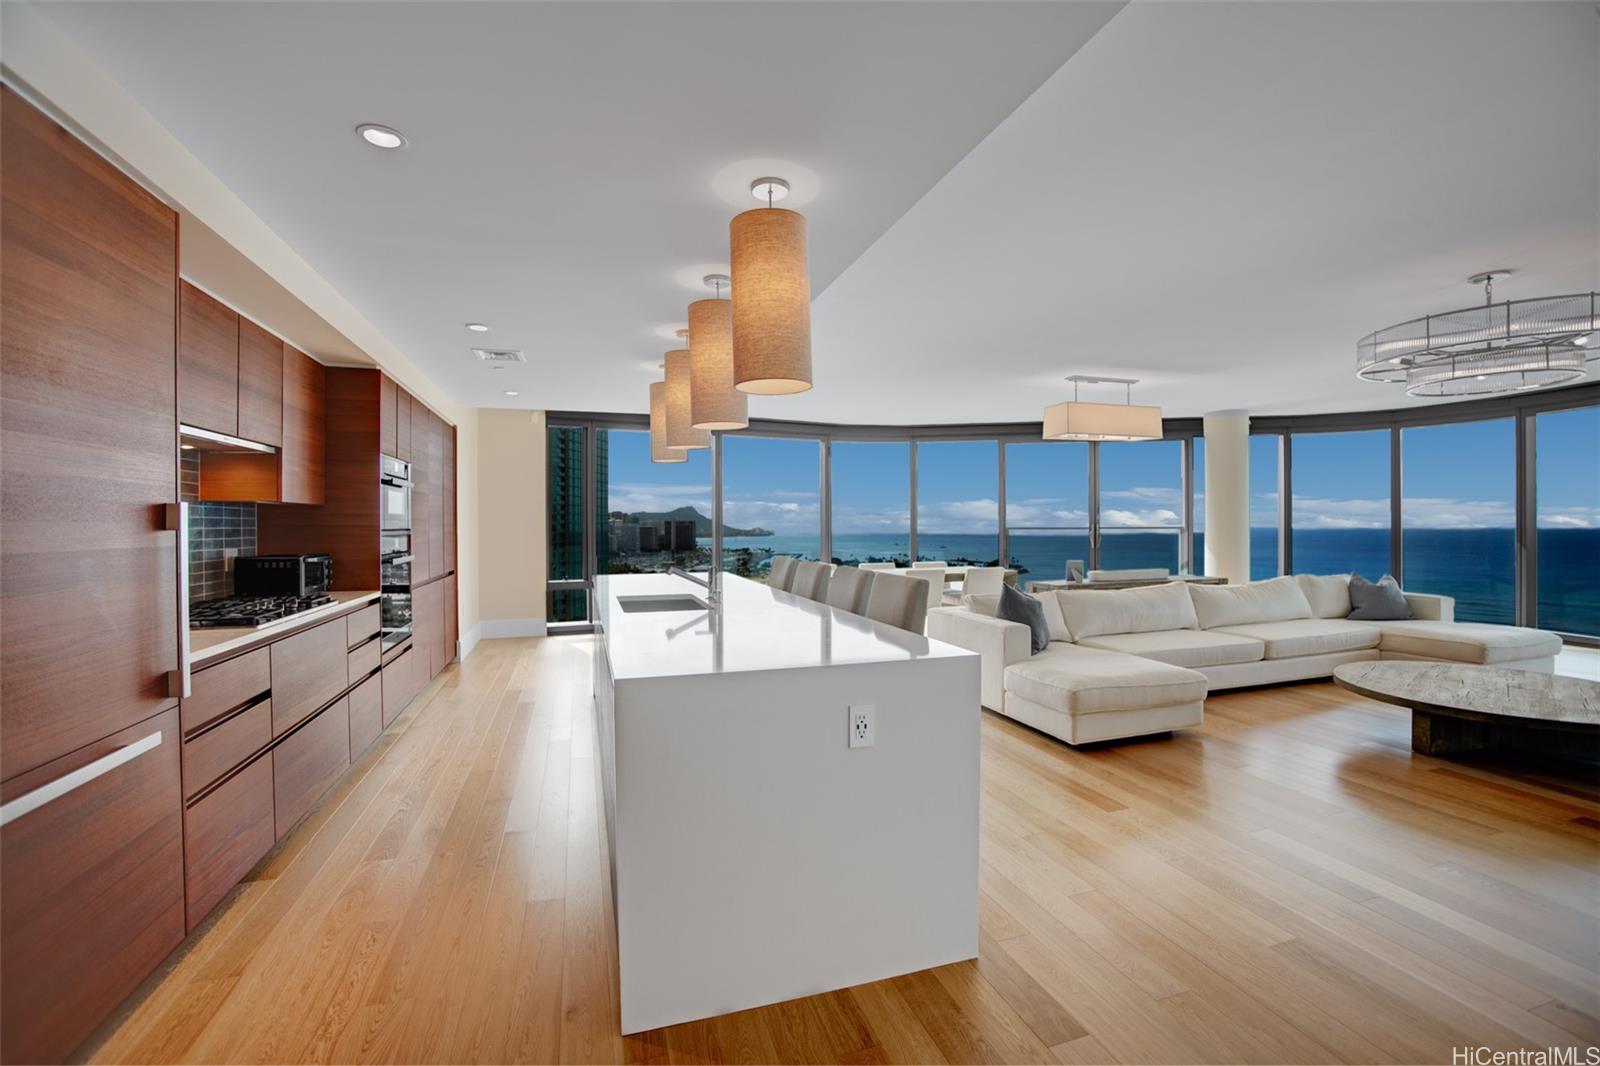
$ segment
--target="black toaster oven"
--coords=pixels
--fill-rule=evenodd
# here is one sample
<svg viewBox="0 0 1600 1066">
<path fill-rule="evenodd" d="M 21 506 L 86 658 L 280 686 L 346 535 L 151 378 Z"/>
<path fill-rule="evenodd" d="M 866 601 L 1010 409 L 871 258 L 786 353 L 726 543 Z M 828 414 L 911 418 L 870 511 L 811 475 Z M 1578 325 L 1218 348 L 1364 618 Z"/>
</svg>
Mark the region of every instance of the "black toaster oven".
<svg viewBox="0 0 1600 1066">
<path fill-rule="evenodd" d="M 331 588 L 332 574 L 332 556 L 325 554 L 269 555 L 239 556 L 234 561 L 234 591 L 239 596 L 287 596 L 306 597 L 325 592 Z"/>
</svg>

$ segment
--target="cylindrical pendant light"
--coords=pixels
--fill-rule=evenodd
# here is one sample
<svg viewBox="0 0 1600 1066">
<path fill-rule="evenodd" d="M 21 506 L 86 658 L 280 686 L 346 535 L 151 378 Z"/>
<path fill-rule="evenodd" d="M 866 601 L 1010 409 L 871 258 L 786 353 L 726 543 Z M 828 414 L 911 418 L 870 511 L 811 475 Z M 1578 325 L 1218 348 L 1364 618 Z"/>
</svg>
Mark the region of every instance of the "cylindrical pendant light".
<svg viewBox="0 0 1600 1066">
<path fill-rule="evenodd" d="M 691 406 L 692 391 L 691 352 L 686 348 L 667 352 L 665 356 L 666 392 L 666 443 L 670 448 L 689 449 L 707 448 L 711 445 L 709 431 L 695 428 L 692 423 Z"/>
<path fill-rule="evenodd" d="M 810 297 L 804 217 L 793 211 L 768 206 L 738 214 L 730 224 L 733 329 L 732 334 L 735 385 L 741 392 L 770 395 L 800 393 L 812 387 L 810 320 Z M 770 202 L 777 192 L 788 188 L 780 179 L 760 179 L 751 189 Z"/>
<path fill-rule="evenodd" d="M 707 430 L 738 430 L 748 427 L 748 396 L 734 387 L 734 372 L 732 346 L 732 306 L 730 300 L 720 295 L 721 287 L 728 279 L 721 275 L 711 275 L 704 280 L 718 289 L 718 297 L 690 303 L 688 310 L 691 363 L 691 419 L 696 428 Z"/>
<path fill-rule="evenodd" d="M 687 461 L 687 454 L 685 450 L 669 448 L 666 444 L 666 385 L 664 381 L 651 382 L 649 387 L 650 405 L 649 427 L 650 431 L 651 461 L 655 463 L 679 463 Z"/>
</svg>

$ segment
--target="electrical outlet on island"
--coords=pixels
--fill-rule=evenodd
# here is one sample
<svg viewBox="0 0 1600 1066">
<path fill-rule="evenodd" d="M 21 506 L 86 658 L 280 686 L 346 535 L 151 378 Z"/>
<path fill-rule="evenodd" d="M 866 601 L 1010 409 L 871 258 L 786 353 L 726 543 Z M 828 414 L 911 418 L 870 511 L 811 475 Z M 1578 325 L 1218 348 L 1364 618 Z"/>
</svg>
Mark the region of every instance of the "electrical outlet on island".
<svg viewBox="0 0 1600 1066">
<path fill-rule="evenodd" d="M 848 706 L 848 724 L 849 728 L 848 747 L 853 748 L 870 747 L 875 745 L 875 705 L 869 704 Z"/>
</svg>

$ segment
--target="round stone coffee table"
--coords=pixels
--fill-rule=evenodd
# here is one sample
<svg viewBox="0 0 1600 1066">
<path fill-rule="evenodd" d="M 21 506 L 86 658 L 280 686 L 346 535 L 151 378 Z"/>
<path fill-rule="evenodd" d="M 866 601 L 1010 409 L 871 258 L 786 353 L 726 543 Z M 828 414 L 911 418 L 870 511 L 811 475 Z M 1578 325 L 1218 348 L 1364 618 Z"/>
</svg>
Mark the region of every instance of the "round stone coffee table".
<svg viewBox="0 0 1600 1066">
<path fill-rule="evenodd" d="M 1470 664 L 1395 660 L 1348 663 L 1336 667 L 1333 678 L 1339 686 L 1360 695 L 1412 709 L 1412 750 L 1429 755 L 1447 755 L 1500 747 L 1592 761 L 1600 760 L 1600 682 L 1576 678 Z"/>
</svg>

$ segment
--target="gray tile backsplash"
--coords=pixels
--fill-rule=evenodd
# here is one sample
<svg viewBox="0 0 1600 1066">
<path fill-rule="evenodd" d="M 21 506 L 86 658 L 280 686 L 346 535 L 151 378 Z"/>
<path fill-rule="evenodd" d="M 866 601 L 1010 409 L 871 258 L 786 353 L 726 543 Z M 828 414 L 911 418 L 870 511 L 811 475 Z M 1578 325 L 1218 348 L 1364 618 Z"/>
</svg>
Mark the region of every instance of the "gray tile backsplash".
<svg viewBox="0 0 1600 1066">
<path fill-rule="evenodd" d="M 257 506 L 252 503 L 227 503 L 197 502 L 201 458 L 197 452 L 183 452 L 180 461 L 180 487 L 183 500 L 191 502 L 189 542 L 191 602 L 231 595 L 233 591 L 232 572 L 227 560 L 236 555 L 254 555 L 257 550 Z"/>
</svg>

